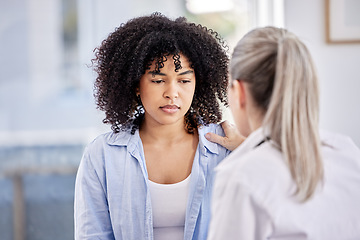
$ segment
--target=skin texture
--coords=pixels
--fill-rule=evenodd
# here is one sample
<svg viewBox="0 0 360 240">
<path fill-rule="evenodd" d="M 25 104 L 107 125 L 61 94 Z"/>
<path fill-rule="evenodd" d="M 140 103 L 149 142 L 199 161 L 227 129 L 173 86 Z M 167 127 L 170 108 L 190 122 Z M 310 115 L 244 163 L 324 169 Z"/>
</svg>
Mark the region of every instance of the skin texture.
<svg viewBox="0 0 360 240">
<path fill-rule="evenodd" d="M 179 124 L 184 125 L 184 117 L 191 105 L 195 90 L 195 72 L 190 66 L 190 64 L 187 58 L 180 54 L 180 59 L 182 63 L 182 68 L 175 73 L 175 64 L 171 61 L 164 62 L 164 66 L 159 73 L 155 73 L 155 63 L 152 64 L 149 70 L 147 70 L 140 80 L 139 94 L 145 111 L 144 124 L 154 127 L 158 125 L 175 124 Z"/>
<path fill-rule="evenodd" d="M 158 183 L 167 184 L 175 183 L 183 180 L 190 174 L 192 165 L 198 142 L 198 133 L 192 134 L 187 133 L 184 128 L 185 120 L 184 116 L 190 107 L 194 96 L 196 82 L 194 70 L 190 66 L 188 59 L 180 54 L 180 59 L 182 63 L 182 68 L 176 72 L 174 63 L 171 61 L 164 62 L 164 66 L 159 73 L 154 72 L 155 66 L 154 62 L 141 78 L 138 92 L 145 110 L 145 114 L 143 122 L 140 128 L 140 135 L 143 145 L 146 158 L 146 162 L 149 178 L 151 180 Z"/>
</svg>

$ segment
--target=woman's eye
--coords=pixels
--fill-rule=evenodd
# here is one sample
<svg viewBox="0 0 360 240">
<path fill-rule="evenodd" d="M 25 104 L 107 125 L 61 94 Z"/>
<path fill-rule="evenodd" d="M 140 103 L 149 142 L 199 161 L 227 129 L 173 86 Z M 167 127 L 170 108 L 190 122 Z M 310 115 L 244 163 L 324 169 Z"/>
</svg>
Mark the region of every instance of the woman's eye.
<svg viewBox="0 0 360 240">
<path fill-rule="evenodd" d="M 157 84 L 164 82 L 164 80 L 152 80 L 153 83 L 159 83 Z"/>
<path fill-rule="evenodd" d="M 190 83 L 192 81 L 185 79 L 184 80 L 180 80 L 181 83 Z"/>
</svg>

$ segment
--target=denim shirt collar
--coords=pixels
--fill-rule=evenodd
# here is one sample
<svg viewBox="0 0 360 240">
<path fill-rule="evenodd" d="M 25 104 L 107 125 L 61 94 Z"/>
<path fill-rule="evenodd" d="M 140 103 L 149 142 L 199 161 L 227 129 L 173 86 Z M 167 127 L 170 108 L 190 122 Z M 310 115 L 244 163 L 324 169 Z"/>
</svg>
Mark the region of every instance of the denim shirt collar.
<svg viewBox="0 0 360 240">
<path fill-rule="evenodd" d="M 209 128 L 202 127 L 198 129 L 199 139 L 199 145 L 202 154 L 207 155 L 207 151 L 208 151 L 214 154 L 219 154 L 219 145 L 215 143 L 209 141 L 205 138 L 205 134 L 209 132 Z"/>
<path fill-rule="evenodd" d="M 137 146 L 139 146 L 139 141 L 141 141 L 140 137 L 139 132 L 137 129 L 134 134 L 135 135 L 130 134 L 130 130 L 126 130 L 118 133 L 111 133 L 108 137 L 106 141 L 109 145 L 118 146 L 128 146 L 129 150 L 130 153 L 134 151 Z M 199 147 L 201 154 L 205 155 L 206 156 L 208 151 L 212 153 L 213 154 L 219 154 L 219 146 L 215 143 L 213 143 L 209 141 L 205 138 L 205 134 L 209 131 L 209 128 L 201 127 L 198 129 L 199 139 Z"/>
</svg>

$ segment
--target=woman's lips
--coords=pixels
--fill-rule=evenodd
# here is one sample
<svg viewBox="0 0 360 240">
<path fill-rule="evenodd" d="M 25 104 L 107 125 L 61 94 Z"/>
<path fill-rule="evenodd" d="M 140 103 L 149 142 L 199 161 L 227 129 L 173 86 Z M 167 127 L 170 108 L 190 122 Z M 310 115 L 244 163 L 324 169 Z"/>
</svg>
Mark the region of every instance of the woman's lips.
<svg viewBox="0 0 360 240">
<path fill-rule="evenodd" d="M 176 105 L 166 105 L 159 108 L 161 109 L 161 110 L 167 113 L 177 113 L 175 112 L 179 111 L 180 107 Z"/>
</svg>

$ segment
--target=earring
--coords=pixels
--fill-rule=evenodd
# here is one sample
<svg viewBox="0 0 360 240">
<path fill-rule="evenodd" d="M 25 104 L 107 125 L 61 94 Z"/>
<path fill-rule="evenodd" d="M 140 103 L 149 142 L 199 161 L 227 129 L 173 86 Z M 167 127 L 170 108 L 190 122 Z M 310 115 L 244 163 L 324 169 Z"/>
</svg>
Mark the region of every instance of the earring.
<svg viewBox="0 0 360 240">
<path fill-rule="evenodd" d="M 141 97 L 140 98 L 140 93 L 136 93 L 136 101 L 138 105 L 138 106 L 142 106 Z"/>
</svg>

